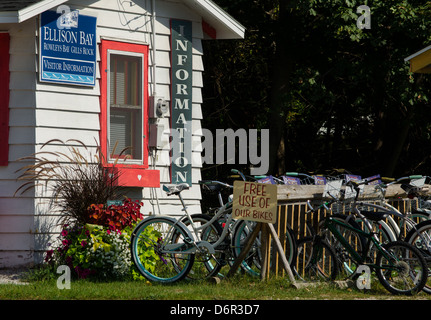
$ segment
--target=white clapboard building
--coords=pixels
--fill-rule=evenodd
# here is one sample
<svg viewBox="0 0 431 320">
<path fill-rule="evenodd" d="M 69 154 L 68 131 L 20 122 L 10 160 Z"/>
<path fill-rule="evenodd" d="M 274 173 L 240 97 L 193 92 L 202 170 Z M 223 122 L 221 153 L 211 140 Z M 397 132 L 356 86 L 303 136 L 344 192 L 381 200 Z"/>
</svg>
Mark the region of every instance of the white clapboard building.
<svg viewBox="0 0 431 320">
<path fill-rule="evenodd" d="M 91 149 L 100 146 L 103 154 L 110 158 L 114 139 L 118 149 L 132 145 L 132 152 L 126 164 L 117 166 L 122 172 L 120 184 L 127 186 L 130 197 L 144 200 L 143 214 L 179 214 L 178 198 L 168 198 L 161 189 L 162 184 L 188 182 L 192 187 L 183 194 L 192 212 L 199 212 L 201 195 L 198 183 L 200 179 L 201 119 L 203 56 L 202 41 L 214 39 L 241 39 L 244 35 L 244 27 L 210 0 L 51 0 L 29 1 L 0 1 L 0 268 L 38 263 L 47 247 L 48 241 L 59 230 L 51 227 L 56 217 L 49 205 L 50 193 L 43 188 L 38 188 L 16 195 L 15 191 L 23 183 L 17 180 L 22 163 L 19 159 L 40 151 L 42 146 L 53 138 L 65 141 L 79 140 Z M 181 144 L 171 146 L 168 129 L 178 132 Z M 53 143 L 42 150 L 57 151 L 62 146 Z M 173 161 L 169 161 L 171 151 Z"/>
</svg>

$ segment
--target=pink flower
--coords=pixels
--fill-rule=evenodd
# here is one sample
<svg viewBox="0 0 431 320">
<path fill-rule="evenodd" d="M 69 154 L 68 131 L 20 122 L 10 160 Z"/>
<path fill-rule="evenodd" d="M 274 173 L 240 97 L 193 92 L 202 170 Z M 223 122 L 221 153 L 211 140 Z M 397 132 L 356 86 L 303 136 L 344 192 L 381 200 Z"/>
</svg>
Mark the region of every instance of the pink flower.
<svg viewBox="0 0 431 320">
<path fill-rule="evenodd" d="M 54 250 L 48 250 L 46 253 L 45 262 L 47 262 L 51 260 L 54 252 Z"/>
<path fill-rule="evenodd" d="M 82 242 L 81 240 L 81 246 L 84 247 L 88 244 L 87 243 L 84 239 Z"/>
</svg>

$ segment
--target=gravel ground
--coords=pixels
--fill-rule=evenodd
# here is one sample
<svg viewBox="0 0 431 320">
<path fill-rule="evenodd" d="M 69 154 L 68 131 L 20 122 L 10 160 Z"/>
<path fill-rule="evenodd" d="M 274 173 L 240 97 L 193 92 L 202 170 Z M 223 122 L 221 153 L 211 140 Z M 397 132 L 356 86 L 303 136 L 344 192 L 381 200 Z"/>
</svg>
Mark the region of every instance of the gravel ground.
<svg viewBox="0 0 431 320">
<path fill-rule="evenodd" d="M 14 268 L 10 269 L 0 269 L 0 284 L 24 284 L 26 283 L 21 280 L 24 272 L 28 271 L 28 269 L 21 269 Z"/>
</svg>

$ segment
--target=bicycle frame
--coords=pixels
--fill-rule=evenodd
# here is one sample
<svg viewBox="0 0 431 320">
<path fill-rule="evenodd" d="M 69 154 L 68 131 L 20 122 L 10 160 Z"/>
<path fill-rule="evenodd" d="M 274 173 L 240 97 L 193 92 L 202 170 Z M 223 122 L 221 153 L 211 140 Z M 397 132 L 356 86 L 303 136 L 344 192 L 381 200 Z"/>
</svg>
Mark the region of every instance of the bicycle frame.
<svg viewBox="0 0 431 320">
<path fill-rule="evenodd" d="M 393 232 L 394 238 L 399 238 L 401 233 L 401 230 L 391 215 L 395 215 L 400 218 L 406 221 L 407 217 L 405 216 L 398 210 L 394 207 L 388 203 L 384 202 L 380 202 L 380 204 L 376 204 L 368 202 L 363 201 L 357 202 L 356 202 L 354 206 L 354 210 L 361 212 L 359 211 L 361 210 L 357 209 L 357 206 L 364 206 L 369 207 L 380 210 L 381 213 L 381 211 L 386 212 L 389 214 L 387 217 L 388 224 Z M 409 226 L 411 226 L 410 220 L 409 222 Z"/>
<path fill-rule="evenodd" d="M 360 215 L 360 211 L 356 206 L 366 206 L 377 209 L 384 212 L 388 212 L 389 214 L 387 218 L 392 230 L 394 231 L 394 235 L 396 239 L 401 240 L 402 229 L 407 227 L 406 232 L 416 228 L 416 224 L 414 222 L 410 217 L 411 213 L 407 213 L 403 214 L 397 209 L 395 207 L 384 201 L 381 201 L 380 204 L 375 204 L 363 201 L 358 201 L 354 203 L 353 210 L 365 221 L 368 223 L 368 227 L 371 227 L 370 224 L 366 218 Z M 422 234 L 420 236 L 423 242 L 427 247 L 427 251 L 431 253 L 431 239 L 424 239 Z M 391 215 L 395 215 L 402 220 L 402 228 L 400 228 Z"/>
<path fill-rule="evenodd" d="M 231 214 L 232 210 L 232 202 L 228 202 L 224 204 L 218 209 L 216 213 L 209 221 L 202 225 L 198 227 L 196 226 L 192 216 L 187 210 L 187 206 L 186 206 L 181 194 L 177 194 L 180 200 L 183 207 L 184 215 L 177 219 L 177 223 L 182 223 L 183 219 L 187 218 L 191 225 L 192 229 L 192 234 L 195 239 L 191 239 L 190 244 L 194 244 L 194 248 L 191 248 L 186 251 L 180 251 L 183 253 L 195 254 L 200 247 L 206 247 L 210 253 L 215 253 L 215 249 L 223 242 L 227 236 L 229 231 L 234 229 L 236 225 L 241 220 L 234 220 Z M 226 226 L 224 227 L 221 235 L 218 240 L 214 243 L 210 243 L 207 241 L 201 239 L 198 232 L 206 228 L 210 227 L 213 223 L 217 223 L 217 220 L 225 214 L 229 216 L 226 222 Z M 174 253 L 174 251 L 169 250 L 169 253 Z M 247 220 L 246 223 L 250 223 Z"/>
<path fill-rule="evenodd" d="M 354 228 L 350 225 L 346 224 L 341 221 L 334 219 L 328 216 L 325 221 L 325 225 L 328 229 L 342 245 L 349 253 L 355 262 L 359 265 L 366 265 L 376 269 L 381 268 L 374 263 L 368 263 L 366 262 L 371 244 L 374 244 L 377 249 L 381 252 L 388 261 L 390 261 L 394 258 L 381 246 L 381 243 L 374 232 L 367 232 L 363 230 Z M 337 229 L 337 224 L 360 235 L 367 239 L 366 246 L 363 251 L 361 255 L 353 248 L 347 240 Z"/>
</svg>

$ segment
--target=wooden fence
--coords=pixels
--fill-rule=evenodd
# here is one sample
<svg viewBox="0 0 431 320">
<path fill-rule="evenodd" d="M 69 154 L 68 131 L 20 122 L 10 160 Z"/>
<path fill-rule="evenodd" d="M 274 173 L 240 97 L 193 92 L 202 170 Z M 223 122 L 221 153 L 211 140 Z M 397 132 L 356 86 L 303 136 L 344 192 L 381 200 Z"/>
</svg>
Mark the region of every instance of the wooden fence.
<svg viewBox="0 0 431 320">
<path fill-rule="evenodd" d="M 281 242 L 285 249 L 285 242 L 284 242 L 286 226 L 289 225 L 292 229 L 296 237 L 300 238 L 306 235 L 306 222 L 309 221 L 312 225 L 316 226 L 323 217 L 327 214 L 326 210 L 320 210 L 315 214 L 305 214 L 308 210 L 307 199 L 320 204 L 323 198 L 324 186 L 308 185 L 280 185 L 278 188 L 278 213 L 277 222 L 273 225 Z M 408 199 L 404 190 L 398 185 L 390 185 L 386 191 L 385 199 L 402 213 L 409 211 L 411 207 L 416 205 L 417 201 Z M 262 273 L 266 275 L 273 274 L 277 276 L 286 276 L 286 271 L 272 239 L 270 233 L 266 242 L 269 246 L 263 249 L 269 252 L 271 262 L 267 264 L 267 269 Z M 359 198 L 359 200 L 372 200 L 372 190 L 375 186 L 365 186 L 364 192 Z"/>
</svg>

